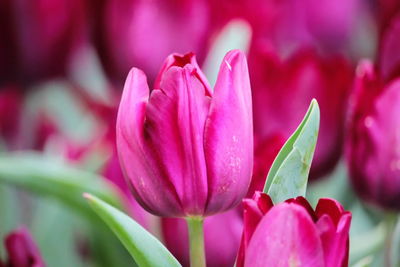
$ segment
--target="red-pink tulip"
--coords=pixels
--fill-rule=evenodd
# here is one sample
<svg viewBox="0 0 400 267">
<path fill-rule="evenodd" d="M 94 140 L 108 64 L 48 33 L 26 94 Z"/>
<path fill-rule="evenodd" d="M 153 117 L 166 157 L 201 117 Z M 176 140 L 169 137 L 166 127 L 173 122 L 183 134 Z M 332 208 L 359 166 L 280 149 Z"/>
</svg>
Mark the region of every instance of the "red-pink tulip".
<svg viewBox="0 0 400 267">
<path fill-rule="evenodd" d="M 0 83 L 12 81 L 25 84 L 55 76 L 64 75 L 72 52 L 83 41 L 84 35 L 84 1 L 78 0 L 39 0 L 35 1 L 25 0 L 16 1 L 12 0 L 1 0 L 0 6 Z"/>
<path fill-rule="evenodd" d="M 302 115 L 313 98 L 317 99 L 321 107 L 321 124 L 315 156 L 311 170 L 311 178 L 322 176 L 332 170 L 341 155 L 344 129 L 344 122 L 347 104 L 347 97 L 351 88 L 353 72 L 348 62 L 341 58 L 323 58 L 311 51 L 300 50 L 288 59 L 282 60 L 275 54 L 266 50 L 261 46 L 255 44 L 249 55 L 249 64 L 253 93 L 253 107 L 255 134 L 258 140 L 262 140 L 280 132 L 287 139 L 295 130 L 302 119 Z"/>
<path fill-rule="evenodd" d="M 356 190 L 364 199 L 389 209 L 400 209 L 400 136 L 399 132 L 400 118 L 400 79 L 396 79 L 388 83 L 383 82 L 383 80 L 370 62 L 363 62 L 358 68 L 351 111 L 352 115 L 350 121 L 348 137 L 346 145 L 346 154 L 349 167 L 351 180 Z"/>
<path fill-rule="evenodd" d="M 26 228 L 21 228 L 12 232 L 6 237 L 5 242 L 5 246 L 8 257 L 7 261 L 3 265 L 0 260 L 0 266 L 15 267 L 45 267 L 45 264 L 38 249 L 31 236 Z"/>
<path fill-rule="evenodd" d="M 339 203 L 332 199 L 320 199 L 314 212 L 304 197 L 298 197 L 274 206 L 268 195 L 257 191 L 253 198 L 244 200 L 244 226 L 241 244 L 236 267 L 250 266 L 248 267 L 269 266 L 340 267 L 345 267 L 348 263 L 349 241 L 349 231 L 351 219 L 351 214 L 343 209 Z"/>
<path fill-rule="evenodd" d="M 247 191 L 251 177 L 253 162 L 253 134 L 251 96 L 247 65 L 244 54 L 236 50 L 228 53 L 222 61 L 217 81 L 213 93 L 196 62 L 193 53 L 184 56 L 174 55 L 168 57 L 155 83 L 154 88 L 150 93 L 145 74 L 136 68 L 132 69 L 127 79 L 120 104 L 117 121 L 117 146 L 121 164 L 135 197 L 144 208 L 154 214 L 169 217 L 180 217 L 192 215 L 209 215 L 225 211 L 236 206 Z"/>
<path fill-rule="evenodd" d="M 227 212 L 207 217 L 204 222 L 205 247 L 207 267 L 232 267 L 235 261 L 237 252 L 239 247 L 243 222 L 240 213 L 238 209 L 234 209 Z M 189 245 L 187 224 L 184 219 L 178 218 L 162 218 L 162 227 L 164 240 L 167 247 L 181 263 L 184 266 L 189 266 Z"/>
<path fill-rule="evenodd" d="M 121 85 L 132 66 L 136 66 L 141 69 L 147 74 L 149 81 L 153 81 L 158 71 L 158 67 L 170 53 L 184 53 L 188 51 L 194 51 L 199 57 L 201 62 L 204 58 L 209 37 L 209 11 L 205 0 L 157 0 L 153 1 L 141 0 L 116 0 L 98 1 L 94 0 L 92 5 L 97 15 L 95 31 L 95 42 L 105 69 L 108 74 L 114 82 Z"/>
</svg>

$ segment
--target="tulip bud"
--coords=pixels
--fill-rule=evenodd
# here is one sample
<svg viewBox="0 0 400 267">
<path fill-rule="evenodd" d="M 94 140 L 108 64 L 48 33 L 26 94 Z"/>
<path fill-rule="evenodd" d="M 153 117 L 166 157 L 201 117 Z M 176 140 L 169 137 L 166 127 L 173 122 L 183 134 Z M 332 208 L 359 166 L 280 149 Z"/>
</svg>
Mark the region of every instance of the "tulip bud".
<svg viewBox="0 0 400 267">
<path fill-rule="evenodd" d="M 341 58 L 322 58 L 312 51 L 299 51 L 291 57 L 283 61 L 278 58 L 276 54 L 262 50 L 261 46 L 255 45 L 249 56 L 249 66 L 252 77 L 254 125 L 255 135 L 259 141 L 268 138 L 276 133 L 281 133 L 286 140 L 294 132 L 302 118 L 303 110 L 306 110 L 310 102 L 314 97 L 320 103 L 321 111 L 321 124 L 318 139 L 318 145 L 315 152 L 315 159 L 312 164 L 311 171 L 311 178 L 316 178 L 324 175 L 333 169 L 340 157 L 342 149 L 345 116 L 347 103 L 347 98 L 352 82 L 352 70 L 348 62 Z"/>
<path fill-rule="evenodd" d="M 210 89 L 192 54 L 183 56 L 171 55 L 166 61 L 154 88 L 150 93 L 143 71 L 133 68 L 129 74 L 124 88 L 117 119 L 117 147 L 122 168 L 134 195 L 138 201 L 145 209 L 154 214 L 167 217 L 202 216 L 223 212 L 237 205 L 246 193 L 250 182 L 253 164 L 253 133 L 250 85 L 246 60 L 244 54 L 236 50 L 228 53 L 222 61 L 214 92 Z"/>
<path fill-rule="evenodd" d="M 400 116 L 400 79 L 395 80 L 385 85 L 371 63 L 367 62 L 363 62 L 358 68 L 354 91 L 352 113 L 346 147 L 346 155 L 350 173 L 350 177 L 355 189 L 361 197 L 368 201 L 379 205 L 385 208 L 400 210 Z"/>
<path fill-rule="evenodd" d="M 253 267 L 264 266 L 310 266 L 345 267 L 348 263 L 349 241 L 349 234 L 351 215 L 336 201 L 332 199 L 320 199 L 314 212 L 305 198 L 299 197 L 274 206 L 269 196 L 260 192 L 256 192 L 253 199 L 244 199 L 244 226 L 241 244 L 236 265 L 238 267 L 249 266 Z"/>
<path fill-rule="evenodd" d="M 14 231 L 7 236 L 5 240 L 5 246 L 8 256 L 7 264 L 4 266 L 17 267 L 45 267 L 45 264 L 36 245 L 33 240 L 31 236 L 26 228 L 21 228 Z M 1 267 L 1 261 L 0 264 Z"/>
<path fill-rule="evenodd" d="M 35 82 L 44 79 L 65 74 L 71 54 L 77 46 L 83 41 L 84 35 L 84 2 L 79 0 L 39 0 L 35 1 L 25 0 L 13 1 L 15 0 L 2 0 L 0 4 L 0 41 L 0 84 L 4 82 L 16 82 L 24 84 Z"/>
<path fill-rule="evenodd" d="M 95 43 L 106 72 L 116 84 L 121 84 L 132 66 L 136 66 L 141 69 L 148 75 L 148 79 L 152 83 L 158 71 L 158 67 L 167 56 L 172 53 L 183 53 L 190 50 L 195 51 L 201 62 L 204 58 L 209 37 L 209 13 L 207 4 L 205 0 L 157 0 L 153 1 L 139 0 L 109 0 L 100 2 L 95 0 L 92 5 L 97 15 L 95 26 Z"/>
<path fill-rule="evenodd" d="M 233 267 L 236 258 L 236 254 L 240 243 L 241 234 L 243 223 L 240 213 L 238 209 L 234 209 L 227 212 L 207 217 L 204 221 L 204 232 L 206 256 L 206 262 L 208 267 Z M 188 231 L 186 221 L 180 218 L 162 218 L 162 224 L 163 236 L 167 247 L 181 263 L 184 266 L 189 266 L 189 248 Z"/>
</svg>

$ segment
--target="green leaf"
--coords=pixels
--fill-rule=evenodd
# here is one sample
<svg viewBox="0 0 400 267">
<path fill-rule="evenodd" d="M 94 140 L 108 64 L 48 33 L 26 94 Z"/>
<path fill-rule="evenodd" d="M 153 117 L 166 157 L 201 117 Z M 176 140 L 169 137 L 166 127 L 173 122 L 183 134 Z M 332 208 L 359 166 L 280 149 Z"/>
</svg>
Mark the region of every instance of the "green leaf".
<svg viewBox="0 0 400 267">
<path fill-rule="evenodd" d="M 23 152 L 25 153 L 6 154 L 0 155 L 0 183 L 4 183 L 17 186 L 43 195 L 54 197 L 58 200 L 87 216 L 93 217 L 93 213 L 81 197 L 84 192 L 89 192 L 97 195 L 116 206 L 122 207 L 122 205 L 115 187 L 110 183 L 106 181 L 104 177 L 94 174 L 76 169 L 58 160 L 51 159 L 40 154 Z"/>
<path fill-rule="evenodd" d="M 274 202 L 277 203 L 300 195 L 305 196 L 309 173 L 318 135 L 320 116 L 319 107 L 317 101 L 313 99 L 307 112 L 303 120 L 295 132 L 287 141 L 282 148 L 274 161 L 268 174 L 265 186 L 263 191 L 269 194 Z"/>
<path fill-rule="evenodd" d="M 154 267 L 169 266 L 167 267 L 176 266 L 181 266 L 171 253 L 163 246 L 163 244 L 130 217 L 117 209 L 96 197 L 89 194 L 83 194 L 92 208 L 118 237 L 138 265 L 139 266 Z"/>
</svg>

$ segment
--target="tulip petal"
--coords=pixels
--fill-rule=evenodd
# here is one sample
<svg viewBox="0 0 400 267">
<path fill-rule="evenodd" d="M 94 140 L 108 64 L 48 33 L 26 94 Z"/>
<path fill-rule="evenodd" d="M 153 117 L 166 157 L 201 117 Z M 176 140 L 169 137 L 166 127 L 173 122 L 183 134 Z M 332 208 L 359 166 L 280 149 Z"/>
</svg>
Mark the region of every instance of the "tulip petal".
<svg viewBox="0 0 400 267">
<path fill-rule="evenodd" d="M 184 55 L 178 54 L 173 54 L 169 55 L 162 66 L 160 71 L 156 79 L 154 84 L 154 88 L 158 89 L 161 88 L 161 81 L 163 77 L 165 72 L 172 67 L 175 66 L 183 68 L 184 67 L 188 64 L 192 65 L 196 70 L 196 74 L 198 78 L 203 84 L 205 88 L 207 96 L 211 96 L 211 92 L 209 83 L 208 83 L 207 79 L 201 70 L 197 62 L 196 57 L 194 53 L 189 53 Z"/>
<path fill-rule="evenodd" d="M 266 194 L 256 191 L 252 199 L 243 199 L 243 219 L 244 223 L 242 237 L 236 263 L 236 267 L 243 267 L 244 263 L 245 256 L 247 248 L 253 234 L 259 223 L 265 214 L 273 207 L 273 203 L 270 197 Z"/>
<path fill-rule="evenodd" d="M 253 132 L 252 115 L 251 92 L 247 64 L 244 54 L 237 50 L 228 53 L 223 60 L 221 65 L 212 100 L 205 128 L 204 150 L 206 155 L 208 179 L 208 200 L 206 210 L 206 214 L 210 214 L 226 210 L 237 205 L 245 194 L 248 188 L 251 176 L 253 164 Z"/>
<path fill-rule="evenodd" d="M 283 203 L 272 208 L 262 219 L 254 233 L 246 252 L 245 265 L 249 267 L 268 266 L 287 267 L 291 266 L 314 267 L 324 266 L 322 245 L 318 235 L 317 229 L 307 211 L 302 207 L 295 204 Z"/>
<path fill-rule="evenodd" d="M 161 215 L 166 214 L 180 214 L 180 204 L 173 187 L 168 181 L 160 179 L 161 175 L 159 167 L 159 163 L 155 161 L 151 151 L 145 145 L 144 127 L 146 106 L 148 100 L 149 90 L 144 73 L 138 69 L 133 68 L 128 75 L 123 92 L 117 118 L 117 146 L 121 165 L 125 176 L 128 180 L 132 191 L 135 197 L 142 206 L 149 211 L 155 214 Z"/>
<path fill-rule="evenodd" d="M 145 133 L 147 137 L 146 142 L 152 149 L 153 157 L 157 158 L 164 178 L 168 180 L 174 187 L 183 209 L 183 215 L 203 215 L 207 197 L 207 176 L 203 145 L 204 127 L 209 107 L 210 99 L 206 94 L 206 89 L 197 77 L 198 70 L 189 64 L 183 68 L 174 66 L 164 73 L 160 85 L 161 89 L 153 90 L 146 112 Z"/>
</svg>

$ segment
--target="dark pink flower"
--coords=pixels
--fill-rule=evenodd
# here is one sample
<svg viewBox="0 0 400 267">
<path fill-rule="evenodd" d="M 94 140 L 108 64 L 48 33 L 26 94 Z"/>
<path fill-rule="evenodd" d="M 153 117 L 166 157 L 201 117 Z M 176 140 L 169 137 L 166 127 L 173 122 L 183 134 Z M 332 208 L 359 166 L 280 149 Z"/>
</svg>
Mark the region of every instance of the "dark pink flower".
<svg viewBox="0 0 400 267">
<path fill-rule="evenodd" d="M 204 222 L 206 262 L 208 267 L 229 267 L 233 266 L 235 261 L 237 252 L 239 247 L 243 222 L 240 213 L 237 208 L 227 212 L 207 217 Z M 176 218 L 162 218 L 162 227 L 164 240 L 167 247 L 181 263 L 184 266 L 189 266 L 189 245 L 187 224 L 184 219 Z"/>
<path fill-rule="evenodd" d="M 45 264 L 37 247 L 32 238 L 30 234 L 26 228 L 21 228 L 12 232 L 6 237 L 5 242 L 5 246 L 8 257 L 6 263 L 5 261 L 5 266 L 10 267 L 45 267 Z M 0 266 L 2 266 L 1 260 L 0 262 Z"/>
<path fill-rule="evenodd" d="M 185 56 L 171 55 L 166 61 L 156 81 L 154 89 L 150 92 L 144 73 L 136 68 L 132 69 L 127 79 L 120 105 L 117 121 L 117 145 L 121 165 L 135 197 L 144 208 L 154 214 L 169 217 L 182 217 L 190 215 L 210 215 L 225 211 L 237 205 L 246 193 L 250 182 L 253 164 L 253 132 L 250 85 L 246 60 L 244 54 L 236 50 L 228 53 L 222 61 L 217 81 L 213 93 L 191 53 Z"/>
<path fill-rule="evenodd" d="M 270 52 L 255 44 L 249 55 L 249 67 L 251 76 L 255 135 L 258 141 L 280 132 L 286 140 L 295 130 L 300 122 L 310 102 L 313 98 L 317 99 L 321 107 L 321 123 L 316 151 L 311 170 L 311 177 L 315 178 L 323 175 L 332 170 L 340 157 L 342 149 L 345 116 L 348 96 L 352 83 L 353 71 L 348 62 L 340 57 L 322 58 L 312 51 L 301 50 L 285 60 L 281 60 L 275 53 Z"/>
<path fill-rule="evenodd" d="M 391 21 L 383 32 L 381 37 L 379 50 L 378 53 L 378 59 L 379 69 L 383 79 L 386 81 L 388 81 L 400 75 L 400 20 L 400 11 L 399 14 L 391 20 Z"/>
<path fill-rule="evenodd" d="M 4 82 L 16 82 L 24 84 L 35 82 L 51 77 L 65 75 L 66 70 L 71 54 L 78 45 L 80 45 L 84 37 L 84 1 L 78 0 L 39 0 L 35 1 L 25 0 L 16 1 L 12 0 L 1 0 L 0 5 L 0 84 Z"/>
<path fill-rule="evenodd" d="M 95 32 L 95 43 L 97 47 L 105 69 L 113 81 L 121 85 L 131 67 L 135 66 L 143 70 L 148 76 L 149 81 L 153 81 L 163 60 L 171 53 L 186 53 L 193 50 L 198 56 L 201 63 L 204 58 L 209 37 L 209 10 L 205 0 L 157 0 L 153 1 L 141 0 L 110 0 L 106 1 L 92 1 L 97 16 Z"/>
<path fill-rule="evenodd" d="M 368 201 L 389 209 L 400 210 L 400 136 L 399 132 L 400 118 L 400 79 L 396 79 L 386 84 L 370 62 L 364 62 L 358 67 L 352 104 L 348 136 L 346 146 L 346 153 L 350 174 L 351 181 L 359 195 Z"/>
<path fill-rule="evenodd" d="M 305 198 L 299 197 L 287 201 L 274 206 L 268 195 L 257 191 L 253 198 L 244 200 L 244 225 L 242 239 L 236 266 L 240 267 L 276 266 L 344 267 L 348 265 L 349 240 L 349 233 L 351 218 L 351 214 L 343 209 L 339 203 L 332 199 L 319 199 L 315 212 Z"/>
</svg>

